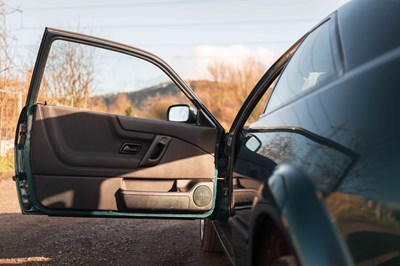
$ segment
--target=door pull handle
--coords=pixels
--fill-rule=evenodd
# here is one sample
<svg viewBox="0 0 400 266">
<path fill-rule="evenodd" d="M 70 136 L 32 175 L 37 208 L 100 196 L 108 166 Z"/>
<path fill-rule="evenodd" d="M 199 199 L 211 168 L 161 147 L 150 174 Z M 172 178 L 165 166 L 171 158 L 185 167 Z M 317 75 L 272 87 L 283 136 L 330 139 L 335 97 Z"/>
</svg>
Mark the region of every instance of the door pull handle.
<svg viewBox="0 0 400 266">
<path fill-rule="evenodd" d="M 134 154 L 138 153 L 140 150 L 142 146 L 141 144 L 129 143 L 124 143 L 121 148 L 120 151 L 121 153 Z"/>
</svg>

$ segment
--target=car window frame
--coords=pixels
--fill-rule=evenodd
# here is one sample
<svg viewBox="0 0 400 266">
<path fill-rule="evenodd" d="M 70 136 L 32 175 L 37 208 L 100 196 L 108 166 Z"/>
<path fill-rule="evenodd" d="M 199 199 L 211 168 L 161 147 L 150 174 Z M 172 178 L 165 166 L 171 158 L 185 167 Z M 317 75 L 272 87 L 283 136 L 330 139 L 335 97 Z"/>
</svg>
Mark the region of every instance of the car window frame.
<svg viewBox="0 0 400 266">
<path fill-rule="evenodd" d="M 344 74 L 345 64 L 338 26 L 336 11 L 315 26 L 310 31 L 305 34 L 284 53 L 279 58 L 266 72 L 255 86 L 246 99 L 243 104 L 234 120 L 228 133 L 225 137 L 224 146 L 224 152 L 226 156 L 230 157 L 227 164 L 226 168 L 219 169 L 224 171 L 226 176 L 230 179 L 228 191 L 230 195 L 228 195 L 228 206 L 232 206 L 232 199 L 233 189 L 232 180 L 234 165 L 241 145 L 241 138 L 243 137 L 243 133 L 246 129 L 244 125 L 254 109 L 275 80 L 279 79 L 281 74 L 297 49 L 310 33 L 330 19 L 333 26 L 330 27 L 330 33 L 335 41 L 333 52 L 334 57 L 338 65 L 338 69 L 336 78 L 338 78 Z M 321 87 L 319 86 L 315 89 L 310 89 L 300 96 L 303 97 Z M 264 108 L 264 113 L 273 93 L 273 90 Z M 260 117 L 261 118 L 267 115 L 261 114 Z M 299 99 L 298 96 L 294 101 Z"/>
<path fill-rule="evenodd" d="M 225 184 L 228 195 L 226 195 L 228 214 L 234 206 L 232 203 L 233 197 L 233 187 L 232 180 L 234 166 L 240 147 L 242 134 L 245 129 L 244 125 L 254 109 L 268 89 L 270 89 L 270 85 L 278 78 L 282 70 L 292 55 L 296 50 L 306 35 L 304 35 L 285 52 L 266 72 L 261 78 L 246 98 L 234 120 L 229 131 L 226 135 L 224 140 L 222 150 L 229 159 L 226 165 L 222 164 L 224 166 L 216 168 L 221 172 L 221 174 L 227 177 L 230 181 Z"/>
<path fill-rule="evenodd" d="M 168 76 L 171 80 L 188 99 L 206 118 L 211 124 L 217 128 L 219 135 L 224 134 L 225 131 L 223 127 L 210 111 L 185 82 L 175 71 L 175 70 L 159 57 L 149 52 L 132 46 L 92 36 L 53 28 L 46 27 L 40 44 L 32 74 L 31 80 L 28 89 L 25 105 L 29 109 L 36 104 L 44 73 L 50 50 L 54 41 L 58 40 L 63 41 L 90 46 L 96 48 L 108 50 L 108 51 L 122 54 L 143 60 L 153 65 Z"/>
<path fill-rule="evenodd" d="M 136 97 L 132 97 L 132 93 L 152 87 L 156 87 L 161 88 L 174 86 L 176 91 L 177 99 L 176 103 L 188 104 L 194 107 L 193 99 L 189 98 L 172 77 L 166 73 L 164 68 L 156 64 L 149 59 L 145 59 L 141 57 L 116 50 L 99 46 L 95 44 L 80 42 L 72 39 L 56 38 L 51 42 L 39 86 L 37 90 L 36 98 L 33 104 L 41 104 L 59 106 L 93 112 L 121 116 L 133 116 L 139 118 L 166 121 L 166 118 L 152 116 L 147 114 L 150 109 L 141 101 L 134 103 Z M 53 64 L 65 63 L 63 56 L 66 47 L 73 47 L 67 51 L 79 50 L 80 53 L 85 54 L 92 53 L 91 58 L 92 74 L 93 86 L 89 86 L 87 98 L 85 105 L 73 102 L 70 104 L 59 100 L 60 97 L 47 97 L 46 91 L 53 91 L 56 95 L 63 90 L 51 83 L 52 71 L 55 69 Z M 136 65 L 143 68 L 149 67 L 149 72 L 153 72 L 152 76 L 162 76 L 161 81 L 130 90 L 123 89 L 122 84 L 118 85 L 107 85 L 109 91 L 103 91 L 105 86 L 98 88 L 97 84 L 102 83 L 102 79 L 97 77 L 107 76 L 111 78 L 110 69 L 103 66 L 104 70 L 100 73 L 98 65 L 104 64 L 103 59 L 116 58 L 120 60 L 129 62 L 125 66 L 132 66 Z M 95 98 L 100 97 L 107 101 L 107 97 L 109 102 L 105 104 L 108 108 L 111 102 L 113 102 L 119 94 L 125 94 L 130 102 L 130 107 L 139 111 L 132 115 L 126 115 L 122 109 L 116 110 L 105 108 L 97 109 L 97 103 L 90 102 Z M 75 60 L 77 66 L 79 67 L 87 62 Z M 167 105 L 163 110 L 165 116 L 167 112 Z M 83 73 L 81 68 L 74 73 Z M 137 77 L 141 78 L 144 74 L 140 73 Z M 66 80 L 64 76 L 59 80 Z M 115 70 L 119 67 L 114 64 Z M 131 82 L 130 87 L 135 87 Z M 45 87 L 45 83 L 49 84 Z"/>
</svg>

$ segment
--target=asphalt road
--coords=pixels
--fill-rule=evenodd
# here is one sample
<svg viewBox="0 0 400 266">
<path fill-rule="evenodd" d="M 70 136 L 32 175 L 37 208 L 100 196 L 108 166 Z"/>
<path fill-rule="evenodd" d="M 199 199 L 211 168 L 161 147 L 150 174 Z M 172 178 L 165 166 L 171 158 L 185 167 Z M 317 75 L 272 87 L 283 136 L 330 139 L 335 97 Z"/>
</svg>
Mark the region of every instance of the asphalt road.
<svg viewBox="0 0 400 266">
<path fill-rule="evenodd" d="M 61 218 L 42 216 L 25 216 L 20 214 L 15 189 L 15 183 L 8 177 L 7 179 L 0 179 L 0 264 L 39 265 L 222 265 L 229 265 L 227 257 L 222 253 L 207 253 L 200 250 L 199 235 L 199 221 L 156 220 L 136 219 L 77 218 Z"/>
</svg>

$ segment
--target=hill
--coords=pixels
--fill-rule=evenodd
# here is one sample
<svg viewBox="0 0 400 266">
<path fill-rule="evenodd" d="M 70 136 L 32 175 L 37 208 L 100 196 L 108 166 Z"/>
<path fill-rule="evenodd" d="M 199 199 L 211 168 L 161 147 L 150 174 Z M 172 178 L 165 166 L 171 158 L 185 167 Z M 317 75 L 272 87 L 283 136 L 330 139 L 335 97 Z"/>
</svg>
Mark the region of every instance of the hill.
<svg viewBox="0 0 400 266">
<path fill-rule="evenodd" d="M 165 95 L 174 96 L 180 94 L 180 90 L 174 83 L 170 82 L 165 82 L 157 85 L 142 89 L 137 91 L 120 93 L 116 94 L 108 94 L 103 96 L 106 105 L 111 105 L 117 98 L 117 96 L 122 94 L 126 96 L 132 104 L 134 106 L 140 106 L 142 102 L 149 98 L 157 96 L 167 96 Z"/>
</svg>

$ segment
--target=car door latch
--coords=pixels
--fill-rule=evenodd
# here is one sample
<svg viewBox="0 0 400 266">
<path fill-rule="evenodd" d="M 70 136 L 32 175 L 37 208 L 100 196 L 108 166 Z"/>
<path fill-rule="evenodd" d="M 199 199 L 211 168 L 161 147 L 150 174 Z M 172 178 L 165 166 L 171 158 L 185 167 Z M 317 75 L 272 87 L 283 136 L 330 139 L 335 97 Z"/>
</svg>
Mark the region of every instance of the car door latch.
<svg viewBox="0 0 400 266">
<path fill-rule="evenodd" d="M 141 144 L 131 143 L 124 143 L 121 148 L 120 151 L 122 153 L 132 154 L 136 154 L 140 151 L 142 146 Z"/>
</svg>

